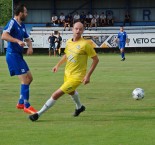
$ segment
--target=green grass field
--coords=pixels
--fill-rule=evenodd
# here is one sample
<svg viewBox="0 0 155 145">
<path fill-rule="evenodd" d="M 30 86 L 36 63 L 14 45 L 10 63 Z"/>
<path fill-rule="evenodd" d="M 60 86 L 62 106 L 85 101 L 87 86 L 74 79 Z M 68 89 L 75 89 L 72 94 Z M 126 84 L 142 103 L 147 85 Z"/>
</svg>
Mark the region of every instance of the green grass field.
<svg viewBox="0 0 155 145">
<path fill-rule="evenodd" d="M 15 106 L 17 102 L 19 94 L 20 83 L 16 76 L 10 78 L 4 56 L 0 56 L 0 145 L 154 145 L 155 143 L 155 94 L 155 54 L 147 53 L 135 53 L 131 54 L 126 54 L 126 61 L 121 63 L 119 54 L 100 54 L 99 57 L 100 61 L 98 66 L 93 74 L 91 78 L 91 83 L 86 86 L 82 85 L 77 89 L 81 97 L 81 101 L 86 107 L 86 111 L 76 118 L 72 117 L 72 113 L 74 112 L 75 106 L 71 99 L 68 95 L 65 95 L 57 101 L 55 105 L 44 114 L 40 118 L 37 122 L 31 122 L 28 118 L 28 114 L 26 114 L 21 110 L 17 110 Z M 56 90 L 63 83 L 63 76 L 64 64 L 57 73 L 52 73 L 51 69 L 60 58 L 59 57 L 37 56 L 25 56 L 25 58 L 28 63 L 34 78 L 34 79 L 31 85 L 30 95 L 30 99 L 32 106 L 39 110 L 45 102 L 50 96 L 52 92 Z M 131 94 L 133 89 L 139 87 L 145 89 L 145 96 L 143 100 L 133 100 Z M 90 66 L 91 61 L 89 61 Z"/>
</svg>

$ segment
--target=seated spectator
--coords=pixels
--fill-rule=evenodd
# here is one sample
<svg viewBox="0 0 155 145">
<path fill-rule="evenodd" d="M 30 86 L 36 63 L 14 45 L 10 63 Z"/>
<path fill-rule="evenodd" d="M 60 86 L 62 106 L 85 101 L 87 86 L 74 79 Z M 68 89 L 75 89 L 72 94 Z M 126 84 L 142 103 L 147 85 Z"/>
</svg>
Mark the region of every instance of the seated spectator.
<svg viewBox="0 0 155 145">
<path fill-rule="evenodd" d="M 67 26 L 69 29 L 68 29 L 70 32 L 70 28 L 72 25 L 72 18 L 71 14 L 68 14 L 65 18 L 64 27 L 64 31 L 65 31 Z"/>
<path fill-rule="evenodd" d="M 96 20 L 97 26 L 99 26 L 99 14 L 98 16 L 97 12 L 94 13 L 94 17 Z"/>
<path fill-rule="evenodd" d="M 51 21 L 52 25 L 52 26 L 56 26 L 59 25 L 59 22 L 58 18 L 55 13 L 52 15 Z"/>
<path fill-rule="evenodd" d="M 106 25 L 106 16 L 103 11 L 100 16 L 100 26 L 102 26 L 102 27 Z"/>
<path fill-rule="evenodd" d="M 85 29 L 88 29 L 89 28 L 91 23 L 91 19 L 94 17 L 92 15 L 89 11 L 86 16 L 85 23 L 84 22 Z"/>
<path fill-rule="evenodd" d="M 127 11 L 125 15 L 124 22 L 124 27 L 126 23 L 129 23 L 130 27 L 131 25 L 131 18 L 129 12 Z"/>
<path fill-rule="evenodd" d="M 76 22 L 80 21 L 80 16 L 77 11 L 76 13 L 73 17 L 73 24 Z"/>
<path fill-rule="evenodd" d="M 71 28 L 73 25 L 73 17 L 70 12 L 65 18 L 65 19 L 69 18 L 71 22 L 70 23 Z"/>
<path fill-rule="evenodd" d="M 110 12 L 107 14 L 107 23 L 109 26 L 113 26 L 114 25 L 114 21 L 113 16 Z"/>
<path fill-rule="evenodd" d="M 80 16 L 80 20 L 84 25 L 85 22 L 86 16 L 84 12 L 82 12 Z"/>
<path fill-rule="evenodd" d="M 64 26 L 65 18 L 64 13 L 61 13 L 60 17 L 59 18 L 59 22 L 60 26 Z"/>
<path fill-rule="evenodd" d="M 90 28 L 94 27 L 96 27 L 97 30 L 97 21 L 95 17 L 93 16 L 92 20 L 91 18 Z M 91 30 L 92 29 L 90 29 L 90 30 Z"/>
</svg>

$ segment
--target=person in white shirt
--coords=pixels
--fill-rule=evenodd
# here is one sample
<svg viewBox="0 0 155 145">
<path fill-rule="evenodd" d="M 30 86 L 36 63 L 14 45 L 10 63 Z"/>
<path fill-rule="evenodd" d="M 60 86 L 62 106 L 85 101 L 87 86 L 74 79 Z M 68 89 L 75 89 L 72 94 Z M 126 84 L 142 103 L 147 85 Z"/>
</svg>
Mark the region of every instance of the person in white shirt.
<svg viewBox="0 0 155 145">
<path fill-rule="evenodd" d="M 59 18 L 60 24 L 62 26 L 64 26 L 65 18 L 64 12 L 63 14 L 62 12 Z"/>
<path fill-rule="evenodd" d="M 107 15 L 107 24 L 111 26 L 112 25 L 113 27 L 114 22 L 113 15 L 109 12 Z"/>
<path fill-rule="evenodd" d="M 96 21 L 98 27 L 99 24 L 99 18 L 100 18 L 98 14 L 97 13 L 96 11 L 94 14 L 94 18 L 95 18 L 97 22 Z"/>
<path fill-rule="evenodd" d="M 77 22 L 80 20 L 80 16 L 78 12 L 76 12 L 76 13 L 73 17 L 73 25 L 76 21 Z"/>
<path fill-rule="evenodd" d="M 95 26 L 95 27 L 97 31 L 97 21 L 95 17 L 94 16 L 91 20 L 90 29 L 91 31 L 91 28 Z"/>
<path fill-rule="evenodd" d="M 106 24 L 106 16 L 103 11 L 100 16 L 100 26 L 105 26 Z"/>
<path fill-rule="evenodd" d="M 91 13 L 89 11 L 86 15 L 86 17 L 84 25 L 86 30 L 88 30 L 89 26 L 90 28 L 91 21 L 93 17 Z"/>
<path fill-rule="evenodd" d="M 56 14 L 53 14 L 51 20 L 51 24 L 52 22 L 53 26 L 57 25 L 59 22 L 58 23 L 58 18 Z"/>
</svg>

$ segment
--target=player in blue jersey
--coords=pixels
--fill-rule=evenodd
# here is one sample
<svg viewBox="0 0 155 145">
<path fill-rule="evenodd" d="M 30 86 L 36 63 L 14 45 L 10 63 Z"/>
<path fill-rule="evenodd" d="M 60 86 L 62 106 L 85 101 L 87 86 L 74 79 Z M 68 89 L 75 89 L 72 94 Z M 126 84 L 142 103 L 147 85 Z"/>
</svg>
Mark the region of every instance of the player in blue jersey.
<svg viewBox="0 0 155 145">
<path fill-rule="evenodd" d="M 123 26 L 121 26 L 120 29 L 120 31 L 117 36 L 116 41 L 118 41 L 118 43 L 121 55 L 122 58 L 121 61 L 125 61 L 125 49 L 124 51 L 126 43 L 128 44 L 128 38 L 127 34 L 124 30 Z"/>
<path fill-rule="evenodd" d="M 6 63 L 7 61 L 9 71 L 11 76 L 17 75 L 21 83 L 20 88 L 20 97 L 18 102 L 16 106 L 18 109 L 22 109 L 25 111 L 24 112 L 32 114 L 36 112 L 36 110 L 30 105 L 29 100 L 29 87 L 32 81 L 32 75 L 27 64 L 23 58 L 23 48 L 26 44 L 28 46 L 27 53 L 29 55 L 31 55 L 33 52 L 32 43 L 26 31 L 25 25 L 23 23 L 27 15 L 27 9 L 25 5 L 21 4 L 15 8 L 14 14 L 14 18 L 11 19 L 4 28 L 1 38 L 9 43 L 8 44 L 6 51 Z"/>
</svg>

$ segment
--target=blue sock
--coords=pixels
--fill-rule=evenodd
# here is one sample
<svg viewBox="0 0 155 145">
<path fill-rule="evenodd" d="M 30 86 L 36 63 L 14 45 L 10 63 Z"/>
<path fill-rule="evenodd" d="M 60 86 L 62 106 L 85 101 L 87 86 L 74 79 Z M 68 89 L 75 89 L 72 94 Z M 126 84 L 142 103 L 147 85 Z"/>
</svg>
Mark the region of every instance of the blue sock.
<svg viewBox="0 0 155 145">
<path fill-rule="evenodd" d="M 22 95 L 22 83 L 20 86 L 20 97 L 18 101 L 19 104 L 24 104 L 24 99 Z"/>
<path fill-rule="evenodd" d="M 24 102 L 24 105 L 27 109 L 30 105 L 30 103 L 28 102 Z"/>
<path fill-rule="evenodd" d="M 21 97 L 18 102 L 20 103 L 18 104 L 24 104 L 24 101 Z"/>
<path fill-rule="evenodd" d="M 125 53 L 123 51 L 121 54 L 122 59 L 123 58 L 125 57 Z"/>
<path fill-rule="evenodd" d="M 23 84 L 21 86 L 21 95 L 23 96 L 24 102 L 25 107 L 28 108 L 30 105 L 28 101 L 29 99 L 29 85 Z"/>
</svg>

